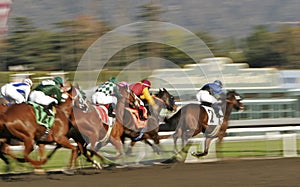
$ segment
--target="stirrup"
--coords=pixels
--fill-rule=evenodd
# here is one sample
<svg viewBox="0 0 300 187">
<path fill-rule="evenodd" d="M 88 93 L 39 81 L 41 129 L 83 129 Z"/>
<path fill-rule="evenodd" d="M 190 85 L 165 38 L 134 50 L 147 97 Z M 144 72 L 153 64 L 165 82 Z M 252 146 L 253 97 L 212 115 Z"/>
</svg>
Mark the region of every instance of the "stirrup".
<svg viewBox="0 0 300 187">
<path fill-rule="evenodd" d="M 45 130 L 43 135 L 41 136 L 40 140 L 42 140 L 42 141 L 46 139 L 48 137 L 50 130 L 49 128 L 45 128 L 47 129 Z"/>
</svg>

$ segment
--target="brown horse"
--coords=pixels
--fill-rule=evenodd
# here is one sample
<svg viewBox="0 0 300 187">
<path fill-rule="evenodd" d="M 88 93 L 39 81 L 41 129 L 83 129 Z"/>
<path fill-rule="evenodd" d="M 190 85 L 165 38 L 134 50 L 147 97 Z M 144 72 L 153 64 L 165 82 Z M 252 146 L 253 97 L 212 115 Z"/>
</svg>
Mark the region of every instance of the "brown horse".
<svg viewBox="0 0 300 187">
<path fill-rule="evenodd" d="M 242 98 L 239 94 L 234 91 L 227 91 L 226 106 L 223 122 L 220 126 L 214 126 L 208 125 L 208 121 L 209 117 L 205 109 L 202 105 L 198 104 L 188 104 L 184 106 L 177 112 L 169 118 L 165 118 L 165 124 L 160 125 L 160 131 L 176 131 L 173 135 L 174 144 L 175 152 L 177 152 L 177 139 L 181 136 L 182 144 L 183 148 L 188 139 L 195 136 L 201 132 L 206 136 L 205 143 L 204 152 L 197 153 L 193 153 L 194 156 L 198 157 L 207 155 L 209 147 L 211 141 L 214 137 L 218 136 L 219 140 L 221 141 L 225 135 L 226 130 L 228 126 L 229 117 L 234 107 L 237 111 L 244 109 L 244 105 L 240 102 Z"/>
<path fill-rule="evenodd" d="M 131 145 L 126 153 L 130 153 L 132 148 L 137 141 L 143 140 L 152 147 L 155 152 L 159 153 L 159 149 L 147 140 L 152 139 L 157 146 L 158 146 L 160 138 L 158 134 L 158 130 L 160 119 L 159 115 L 162 109 L 165 108 L 170 111 L 174 112 L 177 107 L 175 103 L 174 97 L 165 89 L 160 89 L 158 93 L 153 96 L 154 101 L 158 107 L 156 112 L 150 105 L 150 110 L 152 113 L 144 123 L 147 125 L 143 128 L 145 133 L 141 133 L 139 128 L 135 126 L 136 120 L 137 122 L 136 116 L 132 115 L 132 111 L 129 107 L 130 103 L 133 103 L 132 99 L 132 92 L 127 89 L 129 88 L 123 87 L 120 91 L 124 97 L 118 100 L 116 111 L 116 119 L 115 128 L 113 132 L 116 134 L 114 138 L 120 139 L 124 145 L 126 137 L 131 139 Z M 140 138 L 136 137 L 140 136 Z"/>
<path fill-rule="evenodd" d="M 102 168 L 100 164 L 96 161 L 92 159 L 90 152 L 95 155 L 103 161 L 105 159 L 96 152 L 94 148 L 96 143 L 100 136 L 101 136 L 105 133 L 105 129 L 103 127 L 103 123 L 101 119 L 98 115 L 95 109 L 91 106 L 89 102 L 83 94 L 85 93 L 81 90 L 80 90 L 79 86 L 74 86 L 70 95 L 73 98 L 72 111 L 71 115 L 69 117 L 69 126 L 70 128 L 67 134 L 68 139 L 72 138 L 77 144 L 80 151 L 87 159 L 87 161 L 93 163 L 93 166 L 98 169 Z M 47 156 L 48 159 L 50 159 L 56 151 L 62 147 L 62 145 L 58 144 L 55 149 L 50 152 Z M 66 173 L 71 174 L 75 171 L 72 170 L 65 170 Z M 90 142 L 92 149 L 87 150 L 87 146 Z M 43 156 L 43 151 L 39 154 Z"/>
<path fill-rule="evenodd" d="M 47 159 L 43 158 L 39 160 L 34 160 L 30 158 L 30 154 L 33 150 L 35 143 L 40 144 L 48 144 L 54 142 L 64 147 L 72 150 L 72 155 L 69 163 L 69 167 L 76 166 L 77 151 L 77 147 L 71 144 L 67 136 L 67 133 L 69 129 L 68 121 L 72 111 L 72 99 L 70 96 L 67 100 L 56 107 L 56 114 L 54 123 L 52 127 L 48 136 L 44 138 L 45 127 L 40 125 L 36 121 L 35 112 L 33 106 L 24 103 L 12 105 L 6 109 L 8 110 L 1 115 L 0 122 L 0 138 L 6 141 L 2 145 L 2 152 L 6 145 L 10 143 L 12 139 L 17 139 L 24 143 L 24 149 L 23 154 L 25 162 L 30 162 L 35 168 L 39 168 L 42 165 L 46 163 Z M 72 91 L 71 89 L 68 91 L 69 95 Z"/>
<path fill-rule="evenodd" d="M 108 129 L 113 127 L 108 125 L 108 121 L 103 120 L 102 117 L 108 117 L 107 114 L 103 114 L 106 116 L 101 116 L 101 115 L 98 108 L 97 110 L 97 106 L 92 105 L 87 99 L 81 99 L 80 101 L 76 101 L 73 107 L 73 111 L 70 120 L 71 124 L 79 131 L 85 143 L 84 147 L 86 151 L 86 145 L 90 144 L 90 148 L 89 151 L 90 151 L 102 160 L 104 158 L 97 153 L 98 150 L 97 145 L 107 140 Z M 115 145 L 114 141 L 109 141 L 114 145 Z M 103 113 L 103 110 L 99 110 L 102 111 Z"/>
</svg>

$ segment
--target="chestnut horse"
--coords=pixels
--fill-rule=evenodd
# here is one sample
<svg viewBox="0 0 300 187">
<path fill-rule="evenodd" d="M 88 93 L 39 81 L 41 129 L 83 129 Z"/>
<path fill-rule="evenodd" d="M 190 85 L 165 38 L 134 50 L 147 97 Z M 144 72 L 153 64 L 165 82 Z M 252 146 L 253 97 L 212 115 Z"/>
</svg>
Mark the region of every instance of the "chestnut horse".
<svg viewBox="0 0 300 187">
<path fill-rule="evenodd" d="M 80 90 L 79 86 L 74 86 L 70 95 L 73 98 L 72 111 L 69 117 L 69 126 L 70 128 L 67 134 L 68 139 L 72 138 L 77 144 L 80 151 L 87 159 L 87 161 L 93 163 L 93 166 L 98 169 L 102 168 L 100 164 L 96 161 L 92 159 L 92 156 L 87 152 L 90 151 L 94 155 L 103 160 L 105 159 L 97 153 L 94 149 L 96 143 L 99 138 L 99 136 L 105 133 L 105 129 L 103 128 L 103 124 L 101 118 L 99 118 L 97 113 L 83 94 L 85 93 L 81 90 Z M 62 147 L 59 143 L 47 156 L 48 159 L 50 159 L 56 151 Z M 69 174 L 73 174 L 74 170 L 64 170 L 64 172 Z M 92 150 L 87 150 L 87 144 L 91 143 Z M 43 155 L 44 150 L 43 149 L 39 155 Z"/>
<path fill-rule="evenodd" d="M 244 109 L 244 105 L 240 102 L 242 98 L 239 94 L 234 91 L 227 91 L 226 106 L 223 122 L 220 126 L 214 126 L 208 125 L 208 121 L 209 117 L 204 107 L 200 104 L 188 104 L 184 106 L 179 110 L 174 115 L 170 117 L 165 119 L 165 124 L 160 125 L 160 131 L 176 131 L 173 135 L 174 144 L 175 152 L 178 152 L 177 147 L 177 140 L 180 136 L 182 141 L 183 148 L 188 139 L 195 136 L 201 132 L 205 134 L 205 143 L 204 152 L 197 153 L 193 153 L 193 157 L 194 156 L 198 157 L 208 155 L 209 146 L 212 139 L 218 136 L 219 140 L 221 141 L 225 135 L 226 129 L 228 128 L 228 124 L 229 118 L 233 108 L 238 111 Z"/>
<path fill-rule="evenodd" d="M 123 96 L 122 98 L 118 100 L 116 111 L 116 119 L 115 128 L 113 128 L 114 138 L 120 140 L 124 145 L 126 137 L 131 139 L 131 143 L 127 153 L 130 153 L 132 148 L 137 141 L 143 140 L 152 147 L 155 152 L 159 153 L 159 149 L 147 140 L 152 139 L 157 146 L 158 146 L 160 138 L 158 134 L 158 130 L 160 119 L 159 115 L 162 109 L 165 108 L 169 111 L 175 112 L 177 107 L 174 98 L 165 88 L 159 90 L 157 94 L 153 95 L 153 98 L 157 106 L 158 106 L 157 111 L 153 111 L 153 109 L 150 105 L 150 110 L 152 113 L 145 122 L 146 126 L 144 129 L 145 131 L 142 135 L 140 131 L 135 125 L 135 120 L 133 116 L 130 111 L 129 107 L 130 103 L 134 102 L 132 93 L 127 87 L 123 87 L 119 90 Z M 140 134 L 141 136 L 138 140 L 137 138 Z"/>
<path fill-rule="evenodd" d="M 95 155 L 103 161 L 103 157 L 97 153 L 98 150 L 97 145 L 102 142 L 107 140 L 108 128 L 113 128 L 107 124 L 102 119 L 99 112 L 96 108 L 96 106 L 92 105 L 90 101 L 89 102 L 86 98 L 78 101 L 78 100 L 74 102 L 73 111 L 70 120 L 71 124 L 79 131 L 85 143 L 84 144 L 84 148 L 86 152 L 87 150 L 86 146 L 90 143 L 90 147 L 89 151 L 93 153 Z M 77 89 L 78 94 L 84 93 L 82 91 L 78 90 Z M 110 141 L 113 145 L 115 145 L 114 140 Z"/>
<path fill-rule="evenodd" d="M 72 155 L 69 163 L 69 167 L 76 166 L 77 151 L 77 147 L 71 144 L 67 136 L 69 129 L 68 121 L 72 111 L 72 98 L 69 96 L 67 100 L 54 108 L 56 108 L 56 114 L 53 126 L 51 128 L 50 132 L 48 136 L 42 139 L 45 131 L 45 127 L 40 125 L 36 121 L 35 112 L 33 106 L 25 103 L 12 105 L 1 115 L 0 122 L 0 138 L 3 140 L 1 154 L 3 154 L 3 152 L 12 139 L 17 139 L 24 143 L 24 149 L 23 153 L 24 159 L 18 159 L 23 160 L 26 162 L 30 162 L 36 169 L 42 165 L 46 163 L 47 159 L 43 158 L 39 160 L 35 160 L 30 158 L 30 154 L 33 150 L 35 143 L 40 144 L 48 144 L 54 142 L 64 147 L 72 150 Z M 68 92 L 69 95 L 72 91 L 72 88 Z"/>
</svg>

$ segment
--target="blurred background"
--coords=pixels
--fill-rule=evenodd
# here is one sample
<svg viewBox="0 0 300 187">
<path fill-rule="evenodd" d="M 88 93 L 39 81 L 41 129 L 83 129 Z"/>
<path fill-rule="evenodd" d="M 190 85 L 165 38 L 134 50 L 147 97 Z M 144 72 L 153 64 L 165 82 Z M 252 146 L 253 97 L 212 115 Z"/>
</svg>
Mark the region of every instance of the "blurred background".
<svg viewBox="0 0 300 187">
<path fill-rule="evenodd" d="M 80 86 L 87 90 L 115 75 L 119 81 L 135 82 L 148 77 L 152 82 L 152 93 L 163 86 L 174 95 L 179 106 L 195 101 L 195 94 L 203 84 L 220 78 L 227 90 L 234 89 L 244 97 L 245 112 L 232 112 L 227 136 L 224 141 L 250 141 L 250 145 L 240 144 L 236 149 L 228 151 L 231 155 L 237 153 L 237 157 L 243 156 L 298 156 L 300 152 L 300 130 L 299 126 L 300 112 L 300 0 L 185 0 L 50 0 L 0 0 L 0 85 L 10 81 L 16 81 L 29 76 L 36 84 L 43 79 L 59 75 L 70 81 L 80 82 Z M 254 141 L 261 144 L 256 147 Z"/>
<path fill-rule="evenodd" d="M 234 119 L 268 118 L 281 117 L 299 117 L 299 98 L 298 90 L 300 86 L 300 50 L 298 46 L 300 42 L 300 11 L 299 13 L 300 2 L 296 0 L 267 0 L 263 1 L 253 0 L 228 0 L 224 1 L 212 0 L 199 1 L 195 0 L 183 1 L 175 0 L 132 0 L 126 1 L 116 0 L 112 1 L 108 0 L 25 0 L 21 1 L 1 0 L 0 5 L 0 72 L 0 84 L 26 76 L 32 77 L 35 83 L 44 78 L 59 74 L 72 81 L 76 73 L 81 80 L 82 86 L 87 89 L 113 76 L 131 83 L 147 77 L 153 81 L 152 91 L 163 86 L 167 88 L 181 101 L 194 100 L 194 95 L 201 85 L 217 78 L 224 82 L 226 89 L 236 89 L 246 98 L 245 102 L 251 115 L 246 113 L 233 115 Z M 122 30 L 113 40 L 101 41 L 98 39 L 115 32 Z M 103 63 L 97 64 L 109 51 L 116 51 Z M 134 44 L 123 47 L 127 40 L 135 40 Z M 149 22 L 151 24 L 143 25 L 136 24 L 132 28 L 131 23 Z M 191 35 L 197 36 L 203 43 L 199 45 Z M 157 27 L 156 22 L 170 24 Z M 166 42 L 154 42 L 157 37 Z M 91 82 L 90 77 L 97 77 Z M 261 102 L 257 99 L 266 99 Z"/>
</svg>

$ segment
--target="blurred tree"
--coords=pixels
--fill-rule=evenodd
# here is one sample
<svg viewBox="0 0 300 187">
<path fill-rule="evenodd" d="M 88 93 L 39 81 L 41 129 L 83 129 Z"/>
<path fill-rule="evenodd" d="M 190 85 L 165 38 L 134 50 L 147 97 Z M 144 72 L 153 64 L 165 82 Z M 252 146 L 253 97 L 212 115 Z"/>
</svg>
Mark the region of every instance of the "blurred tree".
<svg viewBox="0 0 300 187">
<path fill-rule="evenodd" d="M 32 61 L 31 54 L 35 55 L 35 51 L 33 49 L 34 45 L 31 37 L 35 37 L 39 31 L 33 26 L 33 24 L 30 19 L 23 17 L 16 17 L 14 18 L 13 19 L 13 26 L 7 40 L 8 41 L 6 57 L 6 65 L 5 70 L 7 70 L 9 66 L 12 66 L 28 64 L 34 63 Z"/>
<path fill-rule="evenodd" d="M 159 4 L 154 2 L 150 2 L 150 3 L 140 6 L 137 8 L 141 11 L 137 14 L 136 19 L 139 21 L 161 21 L 161 14 L 164 12 Z M 136 46 L 138 50 L 138 58 L 140 59 L 153 56 L 160 57 L 162 56 L 161 53 L 164 50 L 161 45 L 156 45 L 155 43 L 151 42 L 145 43 L 141 42 Z M 156 38 L 155 33 L 152 32 L 155 26 L 155 23 L 149 27 L 143 27 L 138 29 L 137 33 L 137 37 L 141 39 L 142 42 L 146 37 L 146 40 L 151 41 L 151 38 Z M 147 64 L 149 69 L 153 69 L 153 67 L 151 64 Z"/>
<path fill-rule="evenodd" d="M 58 30 L 59 28 L 58 36 L 60 44 L 60 50 L 59 52 L 61 56 L 61 68 L 65 70 L 75 70 L 81 57 L 90 45 L 102 35 L 106 33 L 106 32 L 110 30 L 106 23 L 95 19 L 89 16 L 79 16 L 76 20 L 64 21 L 56 23 L 55 24 Z"/>
<path fill-rule="evenodd" d="M 283 64 L 287 62 L 285 58 L 277 51 L 275 47 L 277 43 L 275 38 L 276 38 L 274 33 L 267 31 L 266 27 L 261 25 L 256 27 L 253 33 L 245 39 L 245 44 L 244 48 L 247 60 L 248 63 L 250 67 L 257 67 L 255 68 L 264 67 L 279 67 Z"/>
<path fill-rule="evenodd" d="M 140 14 L 139 14 L 135 17 L 139 20 L 146 21 L 160 21 L 161 19 L 161 14 L 164 13 L 161 6 L 159 4 L 152 2 L 149 3 L 138 7 L 139 11 L 140 9 Z"/>
<path fill-rule="evenodd" d="M 70 21 L 65 21 L 55 24 L 57 33 L 52 30 L 47 31 L 36 29 L 28 18 L 20 17 L 14 18 L 14 25 L 8 37 L 5 56 L 1 54 L 1 62 L 4 70 L 7 70 L 9 66 L 25 65 L 36 70 L 75 70 L 82 55 L 89 46 L 90 45 L 103 34 L 109 30 L 105 23 L 86 16 L 76 18 L 78 19 Z"/>
<path fill-rule="evenodd" d="M 288 27 L 286 26 L 281 28 L 278 32 L 274 34 L 274 37 L 276 41 L 276 45 L 274 46 L 276 49 L 286 61 L 285 62 L 281 64 L 281 68 L 300 68 L 300 58 L 299 60 L 300 52 L 299 44 L 300 42 L 300 27 Z"/>
</svg>

